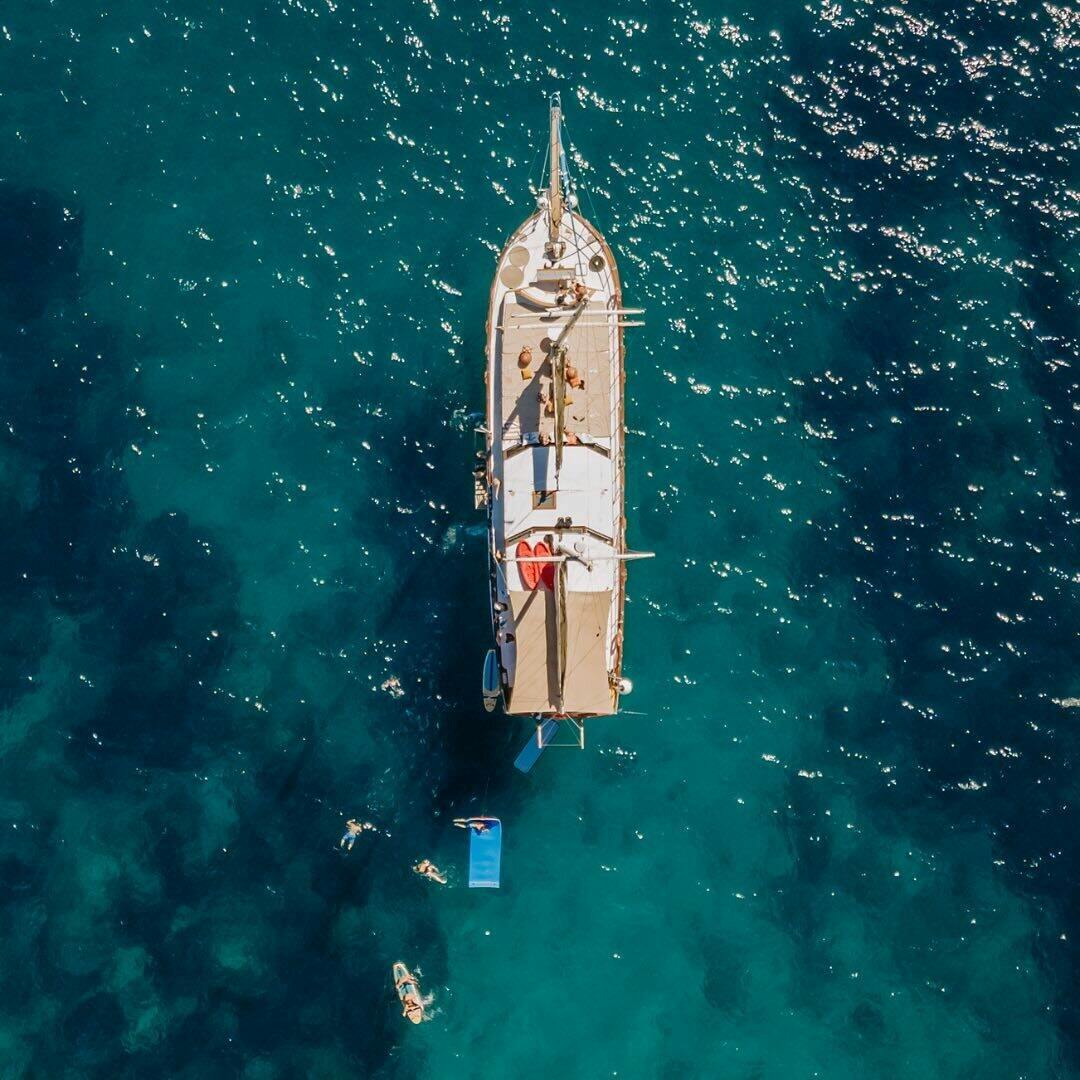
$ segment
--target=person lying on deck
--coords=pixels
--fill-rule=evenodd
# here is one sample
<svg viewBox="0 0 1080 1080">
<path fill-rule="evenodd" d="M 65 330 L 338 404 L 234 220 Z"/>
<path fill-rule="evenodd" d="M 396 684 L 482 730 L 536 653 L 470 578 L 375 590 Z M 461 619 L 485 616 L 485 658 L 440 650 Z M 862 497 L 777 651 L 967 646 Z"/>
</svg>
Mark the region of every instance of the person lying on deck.
<svg viewBox="0 0 1080 1080">
<path fill-rule="evenodd" d="M 578 371 L 574 366 L 568 365 L 565 372 L 566 380 L 569 387 L 573 389 L 584 389 L 585 384 Z"/>
<path fill-rule="evenodd" d="M 525 345 L 519 353 L 518 364 L 521 374 L 522 380 L 530 380 L 532 377 L 531 364 L 533 359 L 531 346 Z"/>
<path fill-rule="evenodd" d="M 588 300 L 588 289 L 582 280 L 576 280 L 572 287 L 574 303 L 580 304 Z"/>
<path fill-rule="evenodd" d="M 554 398 L 545 391 L 541 391 L 538 397 L 540 403 L 546 416 L 553 416 L 555 412 L 555 407 Z M 569 406 L 574 403 L 574 399 L 569 392 L 568 387 L 564 397 L 564 405 Z"/>
</svg>

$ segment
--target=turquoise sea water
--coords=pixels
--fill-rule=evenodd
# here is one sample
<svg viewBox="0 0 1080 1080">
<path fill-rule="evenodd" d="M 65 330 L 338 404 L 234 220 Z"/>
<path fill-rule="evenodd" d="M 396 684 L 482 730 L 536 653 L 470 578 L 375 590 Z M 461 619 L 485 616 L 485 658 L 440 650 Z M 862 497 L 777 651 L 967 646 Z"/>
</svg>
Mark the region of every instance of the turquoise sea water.
<svg viewBox="0 0 1080 1080">
<path fill-rule="evenodd" d="M 286 2 L 227 4 L 18 2 L 0 10 L 0 582 L 0 1075 L 7 1077 L 216 1077 L 1049 1078 L 1078 1075 L 1076 787 L 1080 549 L 1077 457 L 1076 8 L 1048 3 L 855 2 L 737 6 Z M 483 324 L 496 250 L 531 209 L 549 90 L 562 90 L 574 169 L 619 260 L 627 300 L 649 311 L 628 352 L 630 542 L 659 556 L 630 568 L 624 715 L 592 724 L 587 752 L 550 751 L 528 778 L 510 768 L 526 729 L 480 709 L 480 666 L 489 641 L 482 519 L 471 508 L 472 429 L 482 408 Z M 448 819 L 475 811 L 504 819 L 503 889 L 479 894 L 463 887 L 466 840 Z M 389 977 L 397 959 L 421 969 L 436 1017 L 417 1030 L 400 1019 Z M 347 815 L 375 824 L 346 857 L 335 846 Z M 451 871 L 444 891 L 409 872 L 424 855 Z"/>
</svg>

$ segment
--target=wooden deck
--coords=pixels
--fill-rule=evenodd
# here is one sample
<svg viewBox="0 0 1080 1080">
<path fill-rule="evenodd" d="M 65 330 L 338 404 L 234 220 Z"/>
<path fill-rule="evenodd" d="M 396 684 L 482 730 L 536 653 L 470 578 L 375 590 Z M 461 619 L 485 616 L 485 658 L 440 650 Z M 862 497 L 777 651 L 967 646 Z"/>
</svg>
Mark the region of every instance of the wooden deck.
<svg viewBox="0 0 1080 1080">
<path fill-rule="evenodd" d="M 520 303 L 509 294 L 503 301 L 501 314 L 502 336 L 501 361 L 501 409 L 497 420 L 504 444 L 519 442 L 524 434 L 533 433 L 553 437 L 554 417 L 545 413 L 540 401 L 541 395 L 552 398 L 552 370 L 547 351 L 561 329 L 559 319 L 552 319 L 550 329 L 537 329 L 545 312 Z M 612 410 L 613 372 L 610 328 L 601 320 L 606 305 L 595 301 L 588 305 L 581 322 L 570 331 L 565 342 L 569 364 L 576 368 L 585 385 L 582 389 L 567 389 L 571 401 L 566 410 L 566 427 L 576 434 L 605 439 L 612 435 Z M 526 345 L 532 349 L 531 378 L 523 379 L 518 362 L 519 355 Z"/>
</svg>

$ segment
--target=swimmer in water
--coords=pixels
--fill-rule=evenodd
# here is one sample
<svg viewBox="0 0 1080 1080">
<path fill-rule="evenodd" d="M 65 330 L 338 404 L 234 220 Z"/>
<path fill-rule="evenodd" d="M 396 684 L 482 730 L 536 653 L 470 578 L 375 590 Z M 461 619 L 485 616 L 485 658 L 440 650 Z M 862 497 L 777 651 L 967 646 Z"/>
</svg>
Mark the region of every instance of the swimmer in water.
<svg viewBox="0 0 1080 1080">
<path fill-rule="evenodd" d="M 423 876 L 440 884 L 446 884 L 447 880 L 444 874 L 428 859 L 424 859 L 413 867 L 414 871 Z"/>
<path fill-rule="evenodd" d="M 491 827 L 488 822 L 478 819 L 454 819 L 453 823 L 455 826 L 472 830 L 479 834 L 489 831 Z"/>
<path fill-rule="evenodd" d="M 369 822 L 360 823 L 353 819 L 349 819 L 346 823 L 345 831 L 342 836 L 339 842 L 339 847 L 344 847 L 346 851 L 351 851 L 357 838 L 364 831 L 374 831 L 375 826 Z"/>
</svg>

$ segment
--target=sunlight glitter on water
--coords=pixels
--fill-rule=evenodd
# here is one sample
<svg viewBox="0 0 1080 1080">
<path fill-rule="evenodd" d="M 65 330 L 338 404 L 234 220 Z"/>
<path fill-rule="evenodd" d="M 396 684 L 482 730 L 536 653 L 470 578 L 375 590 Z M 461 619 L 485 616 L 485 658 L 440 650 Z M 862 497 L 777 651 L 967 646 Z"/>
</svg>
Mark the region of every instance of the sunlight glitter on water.
<svg viewBox="0 0 1080 1080">
<path fill-rule="evenodd" d="M 0 59 L 8 163 L 0 187 L 0 341 L 8 510 L 4 709 L 6 860 L 5 1060 L 14 1075 L 249 1072 L 259 1075 L 475 1074 L 658 1075 L 1066 1075 L 1074 1069 L 1071 773 L 1076 619 L 1075 350 L 1074 13 L 1063 7 L 817 4 L 715 14 L 686 3 L 615 13 L 288 2 L 259 14 L 123 4 L 104 14 L 68 3 L 4 15 Z M 624 716 L 595 725 L 586 755 L 550 755 L 527 781 L 508 768 L 523 732 L 481 712 L 475 687 L 487 639 L 482 526 L 471 510 L 472 427 L 482 403 L 482 325 L 495 252 L 528 209 L 543 152 L 544 92 L 560 87 L 585 209 L 614 244 L 628 297 L 649 311 L 628 352 L 630 543 L 660 554 L 631 575 L 626 666 L 637 687 Z M 495 896 L 417 891 L 409 866 L 421 856 L 460 870 L 463 854 L 447 816 L 496 809 L 507 823 L 505 887 Z M 440 1013 L 418 1039 L 399 1029 L 388 966 L 399 958 L 422 967 Z M 588 1002 L 551 1024 L 491 1023 L 510 999 L 516 1016 L 549 1017 L 552 1001 Z M 336 848 L 343 816 L 378 825 L 347 859 Z"/>
</svg>

